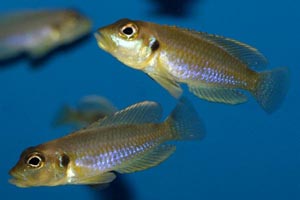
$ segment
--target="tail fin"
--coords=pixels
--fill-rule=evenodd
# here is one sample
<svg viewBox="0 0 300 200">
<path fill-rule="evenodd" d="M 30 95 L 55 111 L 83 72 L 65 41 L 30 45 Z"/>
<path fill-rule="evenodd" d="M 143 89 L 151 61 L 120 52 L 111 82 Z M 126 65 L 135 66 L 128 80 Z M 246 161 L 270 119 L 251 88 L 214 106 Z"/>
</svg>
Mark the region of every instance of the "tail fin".
<svg viewBox="0 0 300 200">
<path fill-rule="evenodd" d="M 54 128 L 55 127 L 65 125 L 73 122 L 73 117 L 75 113 L 75 112 L 71 107 L 67 106 L 63 106 L 59 111 L 56 118 L 55 119 L 53 123 Z"/>
<path fill-rule="evenodd" d="M 262 72 L 260 75 L 259 81 L 255 91 L 254 90 L 253 94 L 260 105 L 266 112 L 271 113 L 278 109 L 282 103 L 285 97 L 289 87 L 289 72 L 288 68 L 279 68 L 274 70 Z"/>
<path fill-rule="evenodd" d="M 199 139 L 203 138 L 205 134 L 205 130 L 203 122 L 200 119 L 196 111 L 192 105 L 187 99 L 183 98 L 181 98 L 178 103 L 177 105 L 171 114 L 166 120 L 165 122 L 167 125 L 171 130 L 171 140 L 186 140 Z"/>
</svg>

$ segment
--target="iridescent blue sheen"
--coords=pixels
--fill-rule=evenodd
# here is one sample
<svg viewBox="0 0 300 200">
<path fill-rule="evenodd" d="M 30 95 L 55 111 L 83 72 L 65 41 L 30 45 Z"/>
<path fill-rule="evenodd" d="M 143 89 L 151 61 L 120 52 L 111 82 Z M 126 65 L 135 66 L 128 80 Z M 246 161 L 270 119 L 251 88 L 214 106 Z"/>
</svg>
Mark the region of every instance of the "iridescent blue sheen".
<svg viewBox="0 0 300 200">
<path fill-rule="evenodd" d="M 226 75 L 226 73 L 221 73 L 223 72 L 219 69 L 223 69 L 227 68 L 224 66 L 220 66 L 215 69 L 209 67 L 209 63 L 210 62 L 206 61 L 204 66 L 200 66 L 196 64 L 190 64 L 185 62 L 185 60 L 180 58 L 176 59 L 171 58 L 165 55 L 164 61 L 167 63 L 166 66 L 167 69 L 170 74 L 180 81 L 199 81 L 203 83 L 212 84 L 220 84 L 233 85 L 237 85 L 241 84 L 246 85 L 246 82 L 237 79 L 232 75 Z"/>
<path fill-rule="evenodd" d="M 87 155 L 79 158 L 75 161 L 76 166 L 85 167 L 92 169 L 103 171 L 111 170 L 117 166 L 122 164 L 123 162 L 141 154 L 142 153 L 152 148 L 158 144 L 154 141 L 150 141 L 143 144 L 137 145 L 132 144 L 131 146 L 125 146 L 118 148 L 113 146 L 110 150 L 95 156 L 91 155 Z"/>
</svg>

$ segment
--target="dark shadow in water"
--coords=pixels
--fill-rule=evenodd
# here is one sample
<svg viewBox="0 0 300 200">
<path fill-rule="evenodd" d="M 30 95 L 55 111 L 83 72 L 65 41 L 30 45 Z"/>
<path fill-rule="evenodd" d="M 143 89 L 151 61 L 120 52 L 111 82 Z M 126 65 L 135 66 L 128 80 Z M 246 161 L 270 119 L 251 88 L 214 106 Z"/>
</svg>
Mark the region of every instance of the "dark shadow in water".
<svg viewBox="0 0 300 200">
<path fill-rule="evenodd" d="M 203 4 L 205 0 L 147 0 L 150 1 L 153 5 L 154 3 L 154 11 L 151 12 L 157 15 L 168 16 L 178 18 L 182 18 L 190 16 L 193 12 L 193 8 L 194 8 L 196 3 L 200 3 Z"/>
<path fill-rule="evenodd" d="M 28 60 L 29 60 L 31 68 L 35 70 L 40 68 L 41 67 L 46 64 L 46 62 L 53 58 L 53 57 L 68 51 L 70 51 L 74 48 L 80 48 L 80 44 L 81 45 L 89 39 L 90 39 L 92 34 L 88 34 L 73 42 L 69 44 L 65 44 L 58 47 L 52 50 L 44 56 L 40 58 L 36 59 L 34 59 L 29 56 L 25 53 L 18 55 L 14 57 L 3 60 L 0 60 L 0 70 L 3 70 L 13 66 L 12 65 L 16 63 L 27 59 Z"/>
<path fill-rule="evenodd" d="M 111 183 L 103 186 L 95 187 L 91 187 L 92 191 L 93 189 L 95 194 L 95 199 L 100 200 L 134 200 L 136 199 L 134 191 L 129 181 L 122 175 L 117 175 L 117 178 Z"/>
</svg>

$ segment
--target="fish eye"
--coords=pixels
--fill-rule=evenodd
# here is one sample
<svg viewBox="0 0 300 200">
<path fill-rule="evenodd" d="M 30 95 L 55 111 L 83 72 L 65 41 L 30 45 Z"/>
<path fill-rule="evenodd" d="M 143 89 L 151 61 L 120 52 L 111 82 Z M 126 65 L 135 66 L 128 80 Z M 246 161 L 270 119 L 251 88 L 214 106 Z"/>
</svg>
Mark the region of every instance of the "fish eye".
<svg viewBox="0 0 300 200">
<path fill-rule="evenodd" d="M 130 24 L 127 24 L 121 27 L 120 32 L 122 36 L 125 36 L 125 38 L 131 39 L 136 36 L 137 31 L 137 27 L 133 24 L 129 23 Z"/>
<path fill-rule="evenodd" d="M 29 155 L 26 160 L 26 162 L 29 167 L 36 168 L 40 168 L 43 164 L 43 158 L 40 154 L 36 153 L 32 153 L 34 154 Z"/>
</svg>

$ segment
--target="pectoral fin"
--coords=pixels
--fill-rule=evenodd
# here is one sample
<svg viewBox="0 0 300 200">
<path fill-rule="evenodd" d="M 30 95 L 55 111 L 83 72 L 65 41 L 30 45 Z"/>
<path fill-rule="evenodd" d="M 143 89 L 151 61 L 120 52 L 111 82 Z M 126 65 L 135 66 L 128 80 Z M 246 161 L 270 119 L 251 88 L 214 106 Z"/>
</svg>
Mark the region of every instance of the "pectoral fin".
<svg viewBox="0 0 300 200">
<path fill-rule="evenodd" d="M 173 80 L 167 78 L 162 76 L 160 76 L 156 74 L 148 73 L 148 75 L 161 85 L 164 88 L 173 96 L 177 98 L 179 98 L 181 96 L 182 92 L 182 90 L 179 84 Z"/>
<path fill-rule="evenodd" d="M 190 92 L 201 98 L 209 101 L 222 103 L 233 104 L 237 104 L 242 103 L 247 101 L 247 97 L 236 89 L 226 88 L 222 88 L 207 86 L 200 86 L 188 85 Z"/>
<path fill-rule="evenodd" d="M 125 164 L 116 170 L 117 172 L 122 173 L 130 173 L 147 169 L 151 167 L 153 167 L 159 164 L 168 158 L 176 149 L 177 148 L 173 145 L 160 145 L 153 150 L 130 162 Z"/>
</svg>

